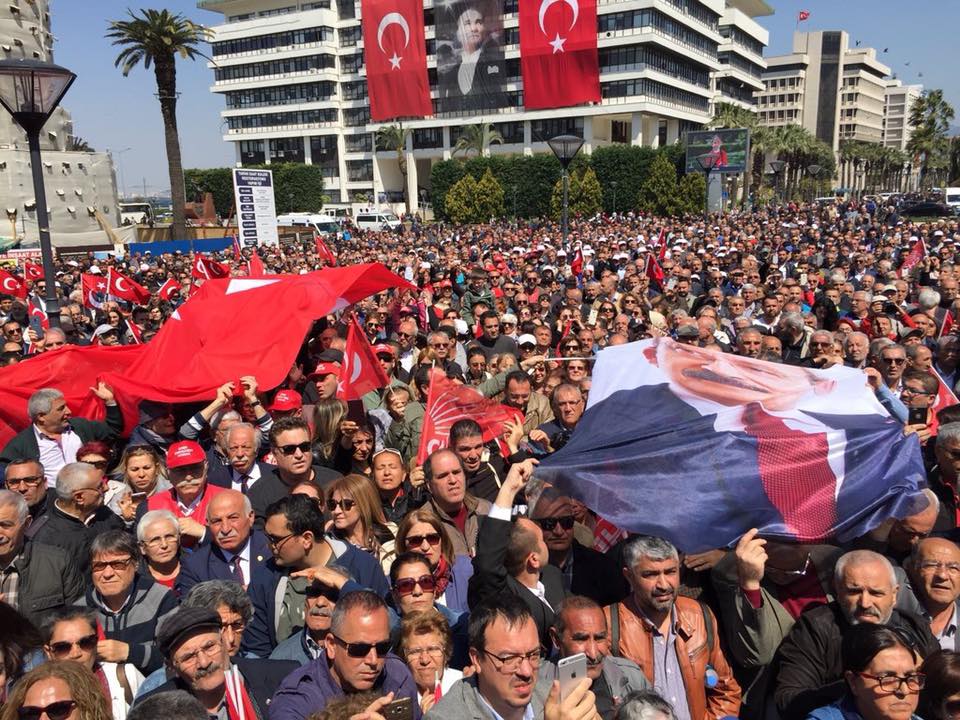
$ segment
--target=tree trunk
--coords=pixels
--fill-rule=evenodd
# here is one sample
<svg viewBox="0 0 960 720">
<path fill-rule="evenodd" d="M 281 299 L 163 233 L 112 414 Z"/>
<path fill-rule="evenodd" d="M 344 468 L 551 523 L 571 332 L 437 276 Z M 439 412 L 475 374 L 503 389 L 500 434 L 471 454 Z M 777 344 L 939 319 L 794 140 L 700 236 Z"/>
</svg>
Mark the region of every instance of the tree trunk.
<svg viewBox="0 0 960 720">
<path fill-rule="evenodd" d="M 171 195 L 172 211 L 171 240 L 186 240 L 185 196 L 185 186 L 175 107 L 177 103 L 175 57 L 171 54 L 168 58 L 156 58 L 155 63 L 155 71 L 158 93 L 164 125 L 164 133 Z"/>
<path fill-rule="evenodd" d="M 399 129 L 398 158 L 399 170 L 402 176 L 403 192 L 406 215 L 410 215 L 410 201 L 407 177 L 407 169 L 405 156 L 406 146 L 406 137 L 403 131 L 402 121 L 398 123 Z"/>
</svg>

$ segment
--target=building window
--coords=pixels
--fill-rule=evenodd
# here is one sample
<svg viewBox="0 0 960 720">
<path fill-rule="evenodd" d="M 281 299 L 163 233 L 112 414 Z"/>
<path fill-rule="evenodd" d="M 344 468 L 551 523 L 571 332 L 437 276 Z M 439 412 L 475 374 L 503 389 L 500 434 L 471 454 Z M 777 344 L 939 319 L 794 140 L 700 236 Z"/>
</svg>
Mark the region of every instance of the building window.
<svg viewBox="0 0 960 720">
<path fill-rule="evenodd" d="M 708 112 L 710 102 L 707 98 L 648 79 L 639 78 L 635 79 L 601 83 L 601 93 L 604 98 L 629 97 L 635 97 L 644 96 L 657 99 L 662 102 L 676 104 L 704 112 Z"/>
<path fill-rule="evenodd" d="M 314 71 L 324 69 L 334 69 L 336 65 L 335 56 L 331 54 L 324 54 L 296 58 L 282 59 L 231 66 L 219 67 L 215 69 L 215 78 L 216 82 L 240 80 L 279 75 L 289 75 Z"/>
<path fill-rule="evenodd" d="M 524 123 L 519 121 L 513 122 L 499 123 L 495 124 L 495 129 L 500 132 L 503 138 L 504 144 L 522 144 L 524 141 Z"/>
<path fill-rule="evenodd" d="M 329 81 L 322 82 L 251 89 L 225 93 L 226 108 L 233 109 L 272 106 L 327 101 L 335 98 L 337 84 Z"/>
<path fill-rule="evenodd" d="M 533 142 L 545 142 L 555 136 L 567 134 L 583 138 L 584 121 L 582 117 L 578 118 L 554 118 L 537 120 L 531 121 L 531 134 Z"/>
<path fill-rule="evenodd" d="M 280 48 L 303 46 L 326 42 L 332 43 L 334 38 L 334 31 L 332 27 L 321 26 L 316 27 L 235 39 L 212 43 L 211 50 L 214 57 L 239 53 L 250 53 L 274 50 Z"/>
<path fill-rule="evenodd" d="M 291 162 L 304 163 L 304 140 L 301 136 L 293 138 L 287 138 L 271 139 L 269 142 L 270 155 L 272 162 Z"/>
<path fill-rule="evenodd" d="M 369 108 L 365 107 L 359 108 L 348 108 L 343 110 L 344 125 L 349 126 L 363 126 L 370 122 Z"/>
<path fill-rule="evenodd" d="M 443 135 L 442 128 L 424 128 L 414 130 L 413 135 L 413 145 L 414 149 L 423 149 L 442 148 L 443 144 Z"/>
<path fill-rule="evenodd" d="M 712 57 L 716 57 L 717 49 L 716 42 L 696 32 L 679 22 L 656 10 L 648 9 L 642 9 L 601 15 L 598 18 L 598 32 L 602 33 L 634 29 L 642 29 L 653 28 L 670 36 L 678 43 L 692 47 Z"/>
<path fill-rule="evenodd" d="M 367 160 L 347 160 L 346 164 L 347 168 L 347 179 L 352 182 L 363 181 L 373 181 L 373 171 L 372 162 Z"/>
<path fill-rule="evenodd" d="M 615 143 L 621 143 L 625 144 L 632 142 L 631 131 L 631 123 L 624 121 L 615 121 L 611 121 L 611 141 Z"/>
<path fill-rule="evenodd" d="M 264 140 L 255 140 L 253 141 L 240 141 L 239 147 L 241 158 L 241 162 L 248 165 L 253 164 L 265 164 Z"/>
<path fill-rule="evenodd" d="M 363 100 L 367 98 L 367 84 L 365 80 L 362 80 L 345 83 L 341 83 L 341 95 L 343 100 Z"/>
<path fill-rule="evenodd" d="M 368 134 L 364 133 L 362 134 L 353 134 L 345 136 L 345 146 L 347 152 L 372 152 L 372 137 Z"/>
<path fill-rule="evenodd" d="M 633 45 L 620 47 L 602 48 L 599 52 L 599 62 L 601 72 L 641 71 L 649 68 L 706 88 L 710 85 L 708 71 L 668 52 L 645 45 Z"/>
</svg>

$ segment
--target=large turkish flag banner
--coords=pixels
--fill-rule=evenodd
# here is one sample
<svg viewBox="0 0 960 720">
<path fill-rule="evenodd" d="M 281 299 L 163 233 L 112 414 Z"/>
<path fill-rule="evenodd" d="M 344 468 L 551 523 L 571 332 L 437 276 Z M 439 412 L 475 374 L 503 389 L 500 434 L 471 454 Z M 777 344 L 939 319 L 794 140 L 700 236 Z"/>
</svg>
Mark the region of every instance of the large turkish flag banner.
<svg viewBox="0 0 960 720">
<path fill-rule="evenodd" d="M 361 0 L 362 27 L 371 119 L 376 122 L 403 117 L 421 117 L 433 115 L 427 69 L 423 9 L 419 0 Z"/>
<path fill-rule="evenodd" d="M 524 105 L 528 109 L 537 109 L 563 107 L 601 101 L 597 44 L 597 17 L 596 0 L 519 0 L 519 26 Z"/>
</svg>

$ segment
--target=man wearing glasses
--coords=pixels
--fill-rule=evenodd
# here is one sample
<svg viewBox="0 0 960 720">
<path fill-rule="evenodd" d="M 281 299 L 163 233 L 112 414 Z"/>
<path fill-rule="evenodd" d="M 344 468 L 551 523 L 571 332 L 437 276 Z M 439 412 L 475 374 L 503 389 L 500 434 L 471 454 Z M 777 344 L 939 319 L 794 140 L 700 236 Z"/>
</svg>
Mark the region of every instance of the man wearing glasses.
<svg viewBox="0 0 960 720">
<path fill-rule="evenodd" d="M 270 720 L 303 720 L 323 708 L 333 699 L 356 693 L 371 691 L 394 700 L 410 698 L 413 720 L 421 718 L 418 692 L 412 676 L 405 663 L 390 651 L 392 645 L 387 607 L 382 598 L 373 592 L 362 590 L 341 594 L 332 615 L 330 628 L 324 639 L 324 654 L 286 677 L 274 696 L 270 708 Z M 379 699 L 374 705 L 378 707 L 384 703 Z"/>
<path fill-rule="evenodd" d="M 907 570 L 917 597 L 922 605 L 923 613 L 930 624 L 930 629 L 942 649 L 954 652 L 960 650 L 960 619 L 957 602 L 960 597 L 960 548 L 955 543 L 943 538 L 928 538 L 920 541 L 907 563 Z"/>
<path fill-rule="evenodd" d="M 4 484 L 6 488 L 22 495 L 28 504 L 30 517 L 35 520 L 43 515 L 52 505 L 56 497 L 55 489 L 48 488 L 42 466 L 39 461 L 27 458 L 13 461 L 7 466 L 4 479 Z"/>
<path fill-rule="evenodd" d="M 26 499 L 13 490 L 0 490 L 0 596 L 4 602 L 18 610 L 34 624 L 38 624 L 46 613 L 71 604 L 81 597 L 84 591 L 83 581 L 75 563 L 63 549 L 27 540 L 27 531 L 32 521 Z"/>
<path fill-rule="evenodd" d="M 903 389 L 902 378 L 906 365 L 906 351 L 901 345 L 891 344 L 881 349 L 876 361 L 876 366 L 882 377 L 884 383 L 891 392 L 899 398 Z"/>
</svg>

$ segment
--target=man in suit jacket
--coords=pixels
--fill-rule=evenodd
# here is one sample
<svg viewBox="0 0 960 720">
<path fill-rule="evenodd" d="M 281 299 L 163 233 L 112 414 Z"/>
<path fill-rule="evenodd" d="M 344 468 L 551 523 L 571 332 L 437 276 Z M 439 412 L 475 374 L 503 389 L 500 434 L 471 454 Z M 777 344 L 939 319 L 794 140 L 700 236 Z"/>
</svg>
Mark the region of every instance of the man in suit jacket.
<svg viewBox="0 0 960 720">
<path fill-rule="evenodd" d="M 958 601 L 960 597 L 960 548 L 955 543 L 943 538 L 928 538 L 920 541 L 906 564 L 911 586 L 921 604 L 924 618 L 930 622 L 930 630 L 943 650 L 960 651 L 960 615 Z"/>
<path fill-rule="evenodd" d="M 515 497 L 533 473 L 533 461 L 528 460 L 511 466 L 489 514 L 480 527 L 474 564 L 474 573 L 469 582 L 468 599 L 470 607 L 500 597 L 505 593 L 517 595 L 530 609 L 536 623 L 541 643 L 546 649 L 551 647 L 550 629 L 555 619 L 554 611 L 564 596 L 561 572 L 549 564 L 549 553 L 540 527 L 526 518 L 510 519 Z"/>
<path fill-rule="evenodd" d="M 250 423 L 236 423 L 226 432 L 225 441 L 229 466 L 210 468 L 209 482 L 222 487 L 231 488 L 246 494 L 264 477 L 272 472 L 276 466 L 258 461 L 261 444 L 261 436 L 257 429 Z"/>
</svg>

